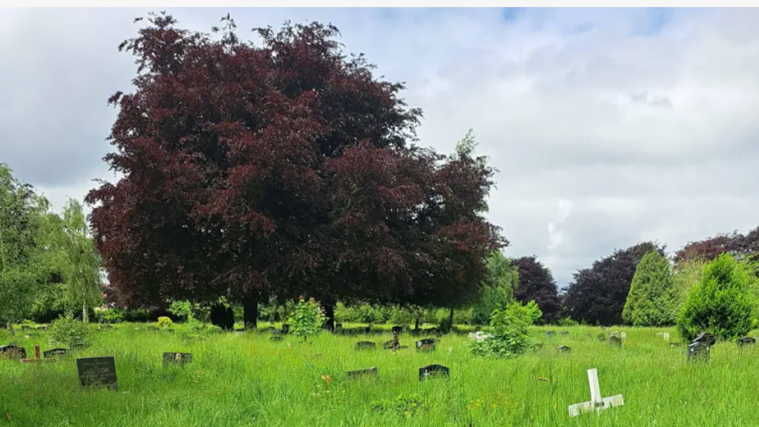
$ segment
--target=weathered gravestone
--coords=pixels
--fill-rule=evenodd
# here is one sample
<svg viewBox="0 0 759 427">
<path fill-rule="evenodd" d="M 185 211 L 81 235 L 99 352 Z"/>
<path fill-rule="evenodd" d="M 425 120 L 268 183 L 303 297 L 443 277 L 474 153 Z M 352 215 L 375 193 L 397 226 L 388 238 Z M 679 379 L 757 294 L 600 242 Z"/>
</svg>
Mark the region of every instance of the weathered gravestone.
<svg viewBox="0 0 759 427">
<path fill-rule="evenodd" d="M 376 349 L 376 344 L 375 342 L 365 341 L 359 341 L 361 342 L 357 342 L 355 346 L 355 350 L 372 350 Z"/>
<path fill-rule="evenodd" d="M 393 349 L 394 347 L 394 341 L 390 340 L 392 341 L 387 341 L 383 343 L 383 349 Z"/>
<path fill-rule="evenodd" d="M 741 347 L 750 346 L 754 346 L 756 342 L 756 339 L 752 337 L 743 337 L 738 340 L 738 346 Z"/>
<path fill-rule="evenodd" d="M 627 336 L 626 332 L 621 332 L 620 335 L 622 339 L 626 339 L 627 337 Z"/>
<path fill-rule="evenodd" d="M 557 347 L 557 352 L 562 353 L 569 353 L 571 352 L 571 348 L 567 346 L 562 345 L 562 346 Z"/>
<path fill-rule="evenodd" d="M 53 348 L 55 349 L 48 350 L 43 352 L 44 357 L 47 358 L 61 357 L 66 356 L 68 350 L 63 348 Z"/>
<path fill-rule="evenodd" d="M 705 344 L 710 347 L 714 345 L 716 340 L 715 339 L 714 335 L 707 333 L 702 333 L 697 337 L 690 342 L 693 343 L 701 343 Z"/>
<path fill-rule="evenodd" d="M 0 358 L 17 359 L 25 359 L 27 356 L 25 348 L 20 347 L 13 345 L 7 345 L 3 346 L 0 346 Z"/>
<path fill-rule="evenodd" d="M 377 367 L 373 367 L 368 369 L 355 370 L 346 372 L 349 378 L 354 380 L 362 378 L 374 377 L 376 379 L 378 375 Z"/>
<path fill-rule="evenodd" d="M 97 357 L 80 358 L 76 359 L 79 380 L 81 387 L 99 387 L 97 386 L 107 387 L 114 390 L 118 390 L 117 381 L 117 374 L 115 366 L 115 360 L 113 356 Z"/>
<path fill-rule="evenodd" d="M 710 348 L 707 344 L 700 342 L 696 342 L 688 345 L 687 350 L 687 362 L 700 361 L 708 363 L 710 356 Z"/>
<path fill-rule="evenodd" d="M 603 333 L 601 333 L 597 335 L 598 340 L 601 341 L 605 341 L 606 339 L 605 334 Z"/>
<path fill-rule="evenodd" d="M 284 324 L 283 323 L 281 332 L 284 334 L 288 334 L 290 330 L 290 325 L 288 324 Z"/>
<path fill-rule="evenodd" d="M 447 380 L 449 377 L 449 368 L 438 364 L 434 364 L 419 368 L 419 380 L 420 382 L 430 378 L 431 377 L 445 377 Z"/>
<path fill-rule="evenodd" d="M 549 337 L 554 336 L 555 334 L 555 332 L 551 330 L 547 330 L 549 331 L 546 331 L 546 336 Z"/>
<path fill-rule="evenodd" d="M 391 333 L 397 334 L 395 333 L 399 334 L 402 332 L 403 328 L 404 327 L 400 326 L 396 325 L 397 326 L 393 326 L 391 330 L 393 332 Z"/>
<path fill-rule="evenodd" d="M 185 364 L 192 363 L 192 353 L 170 352 L 163 352 L 163 367 L 165 368 L 172 365 L 177 365 L 184 366 Z"/>
<path fill-rule="evenodd" d="M 617 347 L 620 348 L 622 347 L 622 339 L 615 335 L 612 336 L 610 336 L 608 341 L 609 345 L 612 345 Z"/>
<path fill-rule="evenodd" d="M 421 340 L 416 342 L 416 349 L 419 351 L 434 351 L 435 349 L 436 343 L 434 339 L 423 339 Z"/>
<path fill-rule="evenodd" d="M 367 334 L 371 332 L 371 325 L 368 325 L 364 328 L 364 332 Z"/>
<path fill-rule="evenodd" d="M 669 342 L 670 336 L 670 334 L 668 333 L 663 333 L 662 336 L 664 341 L 665 341 Z"/>
</svg>

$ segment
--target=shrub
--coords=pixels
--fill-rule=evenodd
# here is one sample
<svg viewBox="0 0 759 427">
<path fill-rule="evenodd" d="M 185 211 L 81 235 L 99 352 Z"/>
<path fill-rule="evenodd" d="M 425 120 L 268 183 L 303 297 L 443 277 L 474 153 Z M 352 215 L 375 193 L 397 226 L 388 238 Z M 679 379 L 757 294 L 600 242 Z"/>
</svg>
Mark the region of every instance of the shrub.
<svg viewBox="0 0 759 427">
<path fill-rule="evenodd" d="M 89 330 L 84 323 L 75 319 L 72 312 L 70 312 L 55 321 L 52 326 L 52 330 L 49 337 L 50 342 L 53 346 L 60 345 L 68 346 L 70 348 L 87 344 L 89 336 Z"/>
<path fill-rule="evenodd" d="M 290 319 L 291 324 L 291 328 L 290 332 L 294 335 L 302 337 L 306 340 L 310 336 L 318 334 L 326 321 L 326 317 L 318 303 L 312 298 L 306 301 L 301 296 L 298 303 L 295 307 L 293 314 Z"/>
<path fill-rule="evenodd" d="M 169 317 L 161 316 L 162 317 L 158 317 L 157 322 L 159 327 L 164 328 L 169 328 L 173 326 L 173 322 Z"/>
<path fill-rule="evenodd" d="M 124 317 L 123 313 L 119 310 L 115 309 L 109 309 L 95 308 L 95 317 L 99 323 L 119 323 L 123 321 Z"/>
<path fill-rule="evenodd" d="M 170 313 L 178 318 L 190 320 L 192 317 L 192 311 L 193 305 L 188 301 L 173 301 L 168 309 Z"/>
<path fill-rule="evenodd" d="M 657 251 L 650 251 L 640 261 L 633 277 L 622 315 L 624 321 L 635 326 L 661 326 L 673 324 L 675 320 L 677 303 L 671 268 L 669 261 Z"/>
<path fill-rule="evenodd" d="M 704 267 L 703 273 L 697 285 L 690 290 L 677 320 L 677 327 L 680 335 L 689 341 L 702 332 L 710 333 L 720 339 L 734 339 L 746 335 L 757 323 L 755 314 L 756 302 L 755 298 L 751 291 L 751 286 L 754 279 L 745 266 L 737 261 L 730 254 L 722 254 Z"/>
<path fill-rule="evenodd" d="M 490 322 L 493 330 L 489 337 L 482 340 L 475 340 L 470 342 L 470 346 L 473 354 L 489 357 L 505 358 L 515 357 L 523 353 L 529 348 L 530 342 L 525 319 L 530 318 L 529 313 L 524 306 L 511 304 L 510 307 L 504 310 L 494 309 Z"/>
</svg>

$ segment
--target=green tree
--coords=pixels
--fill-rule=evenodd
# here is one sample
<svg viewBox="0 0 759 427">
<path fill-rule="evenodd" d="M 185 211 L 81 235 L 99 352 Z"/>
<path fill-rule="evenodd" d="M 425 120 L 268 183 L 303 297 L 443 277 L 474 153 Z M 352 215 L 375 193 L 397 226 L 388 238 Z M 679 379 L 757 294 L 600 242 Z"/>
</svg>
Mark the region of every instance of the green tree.
<svg viewBox="0 0 759 427">
<path fill-rule="evenodd" d="M 49 209 L 49 203 L 45 198 L 36 194 L 31 186 L 20 182 L 13 177 L 11 168 L 4 164 L 0 164 L 0 321 L 5 323 L 13 335 L 12 323 L 21 321 L 31 312 L 35 299 L 39 283 L 46 279 L 50 272 L 46 260 L 48 252 L 41 242 L 41 233 L 43 218 Z"/>
<path fill-rule="evenodd" d="M 679 312 L 687 297 L 688 292 L 698 284 L 701 279 L 706 262 L 700 259 L 693 259 L 683 261 L 675 265 L 673 273 L 673 286 L 675 290 L 677 306 L 676 312 Z"/>
<path fill-rule="evenodd" d="M 638 326 L 660 326 L 673 324 L 676 316 L 676 296 L 670 263 L 659 251 L 649 251 L 639 262 L 632 280 L 629 293 L 622 313 L 623 319 L 626 323 Z"/>
<path fill-rule="evenodd" d="M 475 323 L 487 323 L 495 309 L 503 309 L 510 303 L 514 301 L 514 292 L 518 285 L 518 272 L 517 267 L 512 265 L 510 260 L 503 255 L 500 251 L 493 251 L 486 259 L 486 264 L 488 273 L 486 277 L 480 284 L 480 291 L 476 300 L 473 305 L 473 311 L 472 318 Z"/>
<path fill-rule="evenodd" d="M 69 198 L 64 208 L 62 219 L 56 228 L 50 231 L 50 243 L 54 249 L 53 254 L 57 271 L 62 273 L 65 285 L 65 299 L 66 309 L 70 311 L 78 308 L 82 308 L 82 319 L 85 324 L 88 320 L 88 309 L 93 308 L 102 302 L 102 289 L 100 273 L 100 257 L 90 233 L 82 206 L 77 200 Z"/>
<path fill-rule="evenodd" d="M 689 340 L 703 332 L 711 333 L 716 337 L 724 339 L 733 339 L 746 335 L 756 324 L 756 299 L 752 291 L 752 286 L 755 279 L 745 264 L 737 261 L 734 257 L 728 254 L 722 254 L 705 266 L 699 283 L 688 292 L 687 298 L 677 319 L 677 327 L 682 337 Z"/>
</svg>

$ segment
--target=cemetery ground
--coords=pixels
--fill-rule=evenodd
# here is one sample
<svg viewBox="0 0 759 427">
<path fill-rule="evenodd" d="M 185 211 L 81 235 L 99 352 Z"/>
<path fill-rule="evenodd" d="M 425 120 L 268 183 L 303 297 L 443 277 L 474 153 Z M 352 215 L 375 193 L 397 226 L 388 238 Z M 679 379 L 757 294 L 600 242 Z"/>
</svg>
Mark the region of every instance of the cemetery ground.
<svg viewBox="0 0 759 427">
<path fill-rule="evenodd" d="M 335 335 L 323 333 L 307 342 L 289 334 L 281 341 L 272 341 L 263 324 L 258 331 L 239 333 L 194 332 L 185 325 L 174 325 L 174 332 L 151 330 L 144 324 L 122 324 L 92 334 L 91 345 L 52 363 L 22 363 L 12 360 L 0 360 L 0 425 L 39 427 L 50 426 L 164 427 L 321 426 L 652 426 L 756 426 L 757 422 L 759 355 L 753 347 L 739 348 L 735 342 L 717 343 L 712 349 L 709 363 L 686 363 L 686 346 L 672 346 L 656 332 L 669 332 L 673 343 L 679 339 L 674 330 L 666 328 L 531 327 L 533 341 L 544 343 L 541 349 L 513 359 L 487 359 L 471 355 L 465 334 L 439 336 L 434 352 L 417 352 L 413 344 L 427 335 L 400 334 L 401 351 L 383 350 L 382 343 L 392 339 L 389 327 L 380 333 L 364 335 Z M 114 356 L 118 378 L 118 390 L 80 387 L 75 359 L 93 356 Z M 602 397 L 623 394 L 625 405 L 569 418 L 567 406 L 590 400 L 587 369 L 597 368 Z M 28 358 L 34 358 L 34 345 L 50 350 L 45 331 L 27 336 L 19 330 L 14 338 L 5 329 L 0 334 L 0 345 L 13 342 L 26 348 Z M 450 368 L 450 378 L 419 379 L 419 367 L 437 363 Z M 192 362 L 184 366 L 163 366 L 163 352 L 192 352 Z M 601 332 L 608 336 L 611 331 L 627 332 L 621 349 L 597 338 Z M 377 367 L 377 376 L 350 379 L 346 371 Z M 378 344 L 375 350 L 356 351 L 355 343 L 368 340 Z M 562 354 L 555 349 L 565 344 L 572 352 Z M 546 330 L 557 332 L 547 337 Z"/>
</svg>

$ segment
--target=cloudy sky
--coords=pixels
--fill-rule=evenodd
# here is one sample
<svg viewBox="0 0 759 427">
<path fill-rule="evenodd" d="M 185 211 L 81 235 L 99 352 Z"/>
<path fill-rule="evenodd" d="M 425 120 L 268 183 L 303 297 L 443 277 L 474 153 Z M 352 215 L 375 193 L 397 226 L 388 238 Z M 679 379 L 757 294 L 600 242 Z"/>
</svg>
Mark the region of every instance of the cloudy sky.
<svg viewBox="0 0 759 427">
<path fill-rule="evenodd" d="M 497 190 L 491 194 L 490 217 L 511 241 L 508 256 L 537 255 L 551 268 L 560 286 L 571 280 L 572 272 L 590 265 L 593 260 L 646 239 L 655 239 L 676 250 L 689 241 L 733 230 L 745 232 L 759 224 L 759 198 L 756 191 L 759 124 L 759 11 L 734 9 L 455 9 L 169 9 L 184 27 L 206 31 L 229 11 L 243 34 L 250 27 L 314 20 L 337 24 L 348 51 L 365 53 L 388 79 L 407 82 L 406 101 L 425 110 L 420 143 L 447 152 L 473 126 L 482 151 L 499 170 Z M 132 18 L 146 14 L 143 9 L 2 10 L 0 18 L 0 162 L 8 162 L 19 178 L 36 186 L 60 208 L 67 196 L 81 199 L 93 185 L 92 178 L 114 179 L 101 159 L 111 148 L 105 140 L 116 113 L 105 101 L 115 90 L 129 91 L 135 68 L 132 57 L 117 52 L 117 45 L 139 29 Z"/>
</svg>

